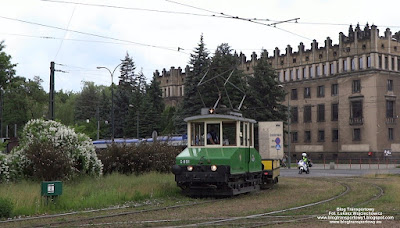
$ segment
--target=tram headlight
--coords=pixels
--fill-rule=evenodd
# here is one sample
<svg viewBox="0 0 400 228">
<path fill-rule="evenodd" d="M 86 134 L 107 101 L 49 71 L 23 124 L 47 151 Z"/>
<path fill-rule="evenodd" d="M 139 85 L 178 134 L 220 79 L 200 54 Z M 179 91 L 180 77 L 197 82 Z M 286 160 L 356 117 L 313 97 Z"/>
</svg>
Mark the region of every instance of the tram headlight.
<svg viewBox="0 0 400 228">
<path fill-rule="evenodd" d="M 190 172 L 193 171 L 193 166 L 187 166 L 187 170 Z"/>
<path fill-rule="evenodd" d="M 216 165 L 212 165 L 211 167 L 211 171 L 215 172 L 217 170 L 217 166 Z"/>
</svg>

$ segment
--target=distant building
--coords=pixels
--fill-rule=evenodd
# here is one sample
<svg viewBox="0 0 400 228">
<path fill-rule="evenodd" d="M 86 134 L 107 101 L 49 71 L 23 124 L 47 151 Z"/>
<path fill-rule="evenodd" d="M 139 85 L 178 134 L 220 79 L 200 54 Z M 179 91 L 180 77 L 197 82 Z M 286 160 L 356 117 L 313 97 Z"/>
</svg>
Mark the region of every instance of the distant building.
<svg viewBox="0 0 400 228">
<path fill-rule="evenodd" d="M 174 106 L 174 107 L 183 100 L 184 92 L 184 86 L 186 73 L 181 71 L 183 70 L 179 66 L 176 70 L 175 67 L 171 67 L 169 71 L 163 70 L 160 75 L 159 70 L 156 70 L 154 74 L 157 78 L 160 83 L 160 85 L 162 92 L 162 96 L 164 101 L 167 106 Z M 188 72 L 188 67 L 186 69 Z"/>
<path fill-rule="evenodd" d="M 350 157 L 355 158 L 366 157 L 370 151 L 373 157 L 383 158 L 385 149 L 391 150 L 393 155 L 400 155 L 400 137 L 398 111 L 400 107 L 400 102 L 396 100 L 400 95 L 400 35 L 393 36 L 390 29 L 386 29 L 383 36 L 379 36 L 379 31 L 376 26 L 365 26 L 362 30 L 358 24 L 354 29 L 350 26 L 347 36 L 339 32 L 339 44 L 333 45 L 329 36 L 325 41 L 323 47 L 319 47 L 318 42 L 312 41 L 310 49 L 306 49 L 303 43 L 299 44 L 297 52 L 293 52 L 292 47 L 288 44 L 285 54 L 280 54 L 278 47 L 274 51 L 273 56 L 269 56 L 268 60 L 277 73 L 280 81 L 288 94 L 284 103 L 290 107 L 291 114 L 290 123 L 290 151 L 299 158 L 301 152 L 311 153 L 313 159 Z M 240 54 L 239 58 L 241 63 L 238 68 L 249 74 L 253 74 L 253 68 L 257 62 L 257 56 L 254 52 L 248 62 L 245 55 Z M 264 51 L 263 56 L 268 56 L 268 52 Z M 174 85 L 179 89 L 179 84 Z"/>
</svg>

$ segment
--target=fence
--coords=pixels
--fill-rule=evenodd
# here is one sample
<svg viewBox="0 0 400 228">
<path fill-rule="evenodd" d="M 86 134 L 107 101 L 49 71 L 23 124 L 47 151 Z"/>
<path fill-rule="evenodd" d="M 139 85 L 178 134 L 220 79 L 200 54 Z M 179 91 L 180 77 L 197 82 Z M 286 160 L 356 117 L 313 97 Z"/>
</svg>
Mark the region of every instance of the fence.
<svg viewBox="0 0 400 228">
<path fill-rule="evenodd" d="M 313 163 L 318 164 L 318 168 L 329 169 L 385 169 L 400 168 L 400 159 L 393 159 L 390 157 L 382 159 L 378 158 L 360 158 L 338 159 L 334 160 L 330 159 L 329 160 L 323 159 L 322 161 L 318 160 L 317 161 L 313 161 Z"/>
</svg>

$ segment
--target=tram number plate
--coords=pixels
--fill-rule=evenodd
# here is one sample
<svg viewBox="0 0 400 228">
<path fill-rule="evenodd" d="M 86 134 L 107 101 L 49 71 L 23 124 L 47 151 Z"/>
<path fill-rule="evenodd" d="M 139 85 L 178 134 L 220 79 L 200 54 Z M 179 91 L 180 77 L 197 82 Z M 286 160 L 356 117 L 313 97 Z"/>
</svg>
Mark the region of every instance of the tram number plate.
<svg viewBox="0 0 400 228">
<path fill-rule="evenodd" d="M 180 160 L 180 164 L 189 164 L 190 162 L 190 160 Z"/>
</svg>

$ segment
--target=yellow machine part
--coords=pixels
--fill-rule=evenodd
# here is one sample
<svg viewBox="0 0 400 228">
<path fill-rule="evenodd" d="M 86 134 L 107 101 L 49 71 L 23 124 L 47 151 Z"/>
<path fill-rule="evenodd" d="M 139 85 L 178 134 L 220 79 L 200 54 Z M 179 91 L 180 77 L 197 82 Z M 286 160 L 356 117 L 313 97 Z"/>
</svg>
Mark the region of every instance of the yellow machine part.
<svg viewBox="0 0 400 228">
<path fill-rule="evenodd" d="M 264 170 L 273 170 L 279 168 L 280 168 L 280 161 L 278 160 L 268 159 L 264 159 L 263 158 L 262 163 L 264 166 Z"/>
</svg>

